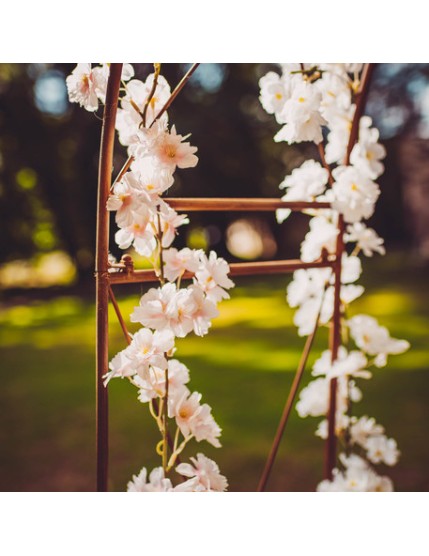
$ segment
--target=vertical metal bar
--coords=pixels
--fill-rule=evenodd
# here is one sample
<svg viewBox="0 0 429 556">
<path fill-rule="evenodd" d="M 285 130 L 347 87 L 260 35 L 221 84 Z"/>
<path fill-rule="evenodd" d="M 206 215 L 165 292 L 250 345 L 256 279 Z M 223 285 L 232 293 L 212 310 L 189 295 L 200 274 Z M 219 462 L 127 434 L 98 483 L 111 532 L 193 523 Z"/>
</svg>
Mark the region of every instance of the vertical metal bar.
<svg viewBox="0 0 429 556">
<path fill-rule="evenodd" d="M 344 251 L 344 243 L 343 239 L 344 229 L 344 221 L 343 217 L 340 213 L 338 216 L 338 233 L 336 247 L 336 259 L 334 267 L 334 298 L 333 315 L 330 330 L 329 345 L 331 352 L 331 363 L 334 363 L 338 356 L 338 352 L 341 341 L 341 301 L 340 297 L 341 289 L 341 283 L 342 255 Z M 335 378 L 330 381 L 329 403 L 328 418 L 328 440 L 326 444 L 325 467 L 325 478 L 332 481 L 332 471 L 335 466 L 336 461 L 337 439 L 335 431 L 336 407 L 337 379 Z"/>
<path fill-rule="evenodd" d="M 334 289 L 334 300 L 333 317 L 331 322 L 330 337 L 331 363 L 337 359 L 338 354 L 338 350 L 341 343 L 341 302 L 340 298 L 341 286 L 341 267 L 342 255 L 344 252 L 344 242 L 343 237 L 345 228 L 343 216 L 339 213 L 338 218 L 338 234 L 336 246 L 336 261 L 334 267 L 334 274 L 335 278 Z M 362 73 L 361 85 L 356 98 L 356 107 L 351 129 L 344 162 L 344 165 L 349 165 L 351 152 L 355 144 L 358 140 L 359 134 L 360 119 L 363 113 L 369 89 L 370 81 L 376 64 L 365 64 Z M 337 440 L 335 432 L 336 424 L 336 409 L 337 379 L 332 379 L 330 383 L 330 395 L 328 415 L 328 437 L 326 445 L 325 462 L 325 478 L 332 481 L 332 472 L 336 462 Z"/>
<path fill-rule="evenodd" d="M 95 275 L 96 279 L 96 440 L 97 462 L 97 491 L 107 491 L 108 473 L 108 400 L 107 389 L 103 384 L 103 375 L 108 371 L 108 308 L 109 286 L 108 261 L 109 216 L 106 208 L 106 204 L 110 189 L 113 165 L 113 153 L 115 134 L 115 123 L 122 68 L 122 64 L 111 64 L 107 88 L 101 135 L 98 182 L 96 249 Z"/>
</svg>

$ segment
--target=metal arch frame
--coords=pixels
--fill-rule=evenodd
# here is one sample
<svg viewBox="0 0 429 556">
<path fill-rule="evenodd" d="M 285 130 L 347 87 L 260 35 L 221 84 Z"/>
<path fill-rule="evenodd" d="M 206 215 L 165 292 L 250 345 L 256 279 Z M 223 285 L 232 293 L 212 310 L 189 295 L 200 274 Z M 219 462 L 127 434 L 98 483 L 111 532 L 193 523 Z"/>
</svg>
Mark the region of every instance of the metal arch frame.
<svg viewBox="0 0 429 556">
<path fill-rule="evenodd" d="M 112 288 L 116 284 L 158 282 L 158 277 L 153 270 L 135 270 L 131 257 L 126 254 L 119 264 L 110 266 L 108 262 L 109 216 L 106 205 L 112 185 L 113 154 L 115 134 L 115 124 L 121 77 L 122 64 L 111 64 L 109 75 L 101 136 L 98 185 L 95 274 L 96 284 L 96 439 L 97 461 L 97 491 L 108 491 L 108 458 L 109 454 L 108 433 L 108 390 L 103 383 L 103 376 L 108 372 L 108 305 L 111 301 L 127 342 L 131 341 Z M 345 250 L 343 241 L 344 223 L 342 216 L 338 214 L 338 236 L 334 255 L 323 254 L 319 260 L 309 263 L 298 260 L 288 260 L 230 264 L 231 276 L 285 273 L 293 272 L 298 269 L 315 268 L 331 268 L 334 276 L 334 308 L 331 322 L 329 344 L 332 362 L 336 361 L 341 340 L 341 260 Z M 329 203 L 315 202 L 286 202 L 275 199 L 164 198 L 175 210 L 198 211 L 273 211 L 283 207 L 297 212 L 307 209 L 332 210 Z M 265 489 L 311 348 L 318 326 L 318 317 L 313 332 L 308 336 L 298 368 L 258 487 L 258 492 Z M 337 380 L 332 378 L 330 385 L 330 396 L 328 417 L 328 435 L 325 451 L 325 478 L 331 479 L 336 460 L 337 444 L 335 425 Z M 357 94 L 356 107 L 344 164 L 349 164 L 350 153 L 358 138 L 359 121 L 363 111 L 374 64 L 365 64 L 360 89 Z M 199 64 L 194 64 L 182 79 L 157 117 L 165 112 Z M 120 180 L 131 165 L 132 159 L 130 156 L 113 184 Z M 323 164 L 329 169 L 324 159 L 323 147 L 320 151 Z"/>
</svg>

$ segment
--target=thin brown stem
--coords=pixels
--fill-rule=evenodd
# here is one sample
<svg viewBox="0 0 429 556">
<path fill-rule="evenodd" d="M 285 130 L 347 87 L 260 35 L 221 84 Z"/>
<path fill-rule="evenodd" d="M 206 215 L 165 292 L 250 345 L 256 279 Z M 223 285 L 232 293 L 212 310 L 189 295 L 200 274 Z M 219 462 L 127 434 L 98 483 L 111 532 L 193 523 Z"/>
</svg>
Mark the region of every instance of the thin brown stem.
<svg viewBox="0 0 429 556">
<path fill-rule="evenodd" d="M 322 164 L 322 165 L 328 172 L 328 182 L 331 187 L 334 182 L 334 180 L 332 175 L 332 171 L 328 163 L 326 162 L 325 153 L 323 142 L 321 142 L 317 144 L 319 154 Z"/>
<path fill-rule="evenodd" d="M 126 341 L 130 346 L 131 340 L 131 339 L 130 335 L 128 331 L 124 320 L 115 296 L 112 289 L 111 285 L 109 283 L 109 296 L 119 322 Z"/>
<path fill-rule="evenodd" d="M 165 104 L 162 108 L 158 113 L 153 121 L 149 127 L 152 127 L 155 122 L 167 111 L 175 99 L 187 83 L 192 75 L 200 64 L 195 62 L 191 67 L 186 73 L 171 94 L 169 98 Z"/>
<path fill-rule="evenodd" d="M 146 127 L 146 118 L 149 105 L 153 98 L 158 84 L 158 80 L 160 73 L 161 68 L 161 64 L 154 64 L 154 77 L 152 86 L 148 96 L 146 100 L 142 114 L 142 123 L 143 127 Z"/>
<path fill-rule="evenodd" d="M 344 165 L 349 165 L 351 152 L 359 136 L 359 132 L 360 120 L 363 114 L 369 90 L 370 83 L 376 64 L 370 63 L 364 65 L 362 73 L 361 83 L 358 91 L 356 95 L 356 107 L 352 123 L 349 140 L 346 151 L 346 157 L 345 155 Z"/>
<path fill-rule="evenodd" d="M 168 399 L 169 385 L 168 366 L 165 370 L 165 391 L 163 407 L 163 448 L 162 463 L 165 476 L 168 471 L 168 441 L 169 437 L 168 426 Z"/>
<path fill-rule="evenodd" d="M 112 184 L 111 189 L 113 189 L 116 184 L 117 183 L 118 183 L 129 169 L 133 161 L 133 157 L 129 157 L 123 166 L 115 180 L 114 180 Z"/>
<path fill-rule="evenodd" d="M 161 219 L 159 211 L 158 210 L 157 217 L 157 222 L 158 226 L 157 235 L 157 239 L 159 247 L 159 280 L 162 286 L 165 284 L 164 270 L 163 249 L 162 243 L 163 237 L 163 233 L 161 225 Z"/>
</svg>

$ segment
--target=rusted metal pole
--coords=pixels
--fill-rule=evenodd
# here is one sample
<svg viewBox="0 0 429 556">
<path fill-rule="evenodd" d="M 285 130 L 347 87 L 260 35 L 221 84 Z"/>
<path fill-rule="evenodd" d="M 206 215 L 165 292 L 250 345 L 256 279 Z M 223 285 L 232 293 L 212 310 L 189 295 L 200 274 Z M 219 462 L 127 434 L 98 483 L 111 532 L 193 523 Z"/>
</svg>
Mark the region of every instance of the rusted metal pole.
<svg viewBox="0 0 429 556">
<path fill-rule="evenodd" d="M 293 272 L 299 269 L 322 268 L 332 268 L 335 262 L 328 259 L 320 259 L 313 262 L 305 262 L 298 260 L 272 261 L 245 263 L 234 263 L 230 264 L 230 276 L 240 276 L 281 274 Z M 159 282 L 159 275 L 153 270 L 135 270 L 130 272 L 115 272 L 110 274 L 110 282 L 112 285 L 117 284 L 134 283 L 155 282 Z M 193 273 L 185 272 L 182 278 L 189 279 L 193 277 Z"/>
<path fill-rule="evenodd" d="M 129 346 L 131 342 L 131 337 L 128 331 L 117 301 L 113 291 L 109 284 L 108 294 L 116 315 L 121 328 L 125 339 Z"/>
<path fill-rule="evenodd" d="M 293 211 L 301 211 L 307 209 L 331 209 L 331 204 L 327 202 L 312 202 L 300 201 L 288 202 L 273 198 L 198 198 L 166 198 L 162 199 L 176 210 L 193 211 L 259 211 L 274 211 L 277 209 L 287 208 Z"/>
<path fill-rule="evenodd" d="M 335 278 L 334 287 L 334 300 L 333 315 L 331 323 L 330 338 L 331 362 L 334 363 L 338 356 L 338 351 L 341 344 L 341 301 L 340 297 L 341 287 L 341 272 L 342 256 L 344 252 L 344 239 L 343 239 L 345 228 L 343 216 L 339 213 L 338 218 L 338 233 L 336 245 L 336 261 L 334 265 L 334 274 Z M 332 472 L 336 463 L 337 442 L 336 431 L 337 379 L 335 378 L 330 381 L 330 395 L 328 415 L 328 438 L 326 443 L 325 464 L 325 478 L 332 481 Z M 361 85 L 356 97 L 356 108 L 351 129 L 344 162 L 344 165 L 349 165 L 351 152 L 359 136 L 359 131 L 360 119 L 363 113 L 375 64 L 365 64 L 362 74 Z"/>
<path fill-rule="evenodd" d="M 122 64 L 111 64 L 107 88 L 102 127 L 99 164 L 97 214 L 96 247 L 95 275 L 96 281 L 96 412 L 97 487 L 97 491 L 107 491 L 108 473 L 108 400 L 107 389 L 103 384 L 103 375 L 108 371 L 108 309 L 109 287 L 108 260 L 109 216 L 106 208 L 106 204 L 110 189 L 113 164 L 113 151 L 115 135 L 115 123 L 120 83 Z"/>
<path fill-rule="evenodd" d="M 341 289 L 341 285 L 342 255 L 344 251 L 344 243 L 343 239 L 344 229 L 344 221 L 342 215 L 338 214 L 338 233 L 336 245 L 336 258 L 334 266 L 334 298 L 333 315 L 331 323 L 329 342 L 331 354 L 331 363 L 335 362 L 338 356 L 338 352 L 341 341 L 341 301 L 340 297 Z M 335 378 L 330 380 L 329 399 L 328 422 L 328 440 L 326 444 L 325 469 L 325 478 L 332 481 L 332 472 L 335 466 L 336 462 L 337 439 L 335 430 L 336 422 L 336 407 L 337 379 Z"/>
<path fill-rule="evenodd" d="M 304 372 L 312 345 L 315 337 L 319 322 L 319 317 L 318 315 L 313 331 L 307 338 L 296 373 L 280 420 L 273 443 L 262 474 L 257 490 L 259 492 L 264 491 L 270 475 L 287 422 Z"/>
</svg>

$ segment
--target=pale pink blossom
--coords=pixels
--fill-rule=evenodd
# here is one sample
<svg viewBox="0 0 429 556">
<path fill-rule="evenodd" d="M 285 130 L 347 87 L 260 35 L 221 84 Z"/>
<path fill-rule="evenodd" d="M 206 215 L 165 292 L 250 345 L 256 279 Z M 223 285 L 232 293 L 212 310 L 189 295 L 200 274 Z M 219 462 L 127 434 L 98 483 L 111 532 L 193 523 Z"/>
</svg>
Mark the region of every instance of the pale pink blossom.
<svg viewBox="0 0 429 556">
<path fill-rule="evenodd" d="M 91 70 L 91 64 L 85 63 L 80 63 L 67 78 L 66 81 L 70 102 L 77 103 L 88 111 L 93 112 L 97 110 L 99 105 L 99 97 L 105 95 L 105 89 L 107 84 L 107 80 L 103 70 L 100 66 Z"/>
<path fill-rule="evenodd" d="M 127 486 L 127 492 L 166 492 L 172 490 L 172 484 L 170 479 L 164 477 L 164 471 L 162 467 L 155 468 L 150 474 L 148 479 L 147 475 L 147 471 L 145 467 L 143 467 L 138 475 L 134 475 Z"/>
<path fill-rule="evenodd" d="M 197 479 L 197 484 L 201 487 L 201 491 L 208 492 L 214 491 L 221 492 L 226 491 L 228 484 L 227 480 L 220 472 L 218 465 L 212 460 L 199 452 L 195 458 L 190 458 L 192 464 L 186 463 L 181 463 L 176 467 L 176 471 L 183 476 Z M 195 488 L 195 483 L 193 483 L 193 487 Z"/>
<path fill-rule="evenodd" d="M 144 379 L 137 375 L 134 379 L 134 383 L 139 389 L 138 399 L 144 404 L 154 398 L 158 397 L 162 398 L 165 394 L 166 376 L 166 371 L 152 366 Z M 189 382 L 189 369 L 182 363 L 175 359 L 170 359 L 167 364 L 169 387 L 169 397 L 176 397 L 182 393 L 185 384 Z"/>
<path fill-rule="evenodd" d="M 149 213 L 147 207 L 150 203 L 149 197 L 143 193 L 137 176 L 132 172 L 127 172 L 123 177 L 121 181 L 115 184 L 113 191 L 109 196 L 107 202 L 107 209 L 111 211 L 116 211 L 115 219 L 119 227 L 124 228 L 131 227 L 136 219 L 135 214 L 140 215 L 136 218 L 139 219 L 141 214 L 146 214 L 149 221 Z"/>
<path fill-rule="evenodd" d="M 179 214 L 173 209 L 164 203 L 160 208 L 159 214 L 160 218 L 162 235 L 162 247 L 166 248 L 170 247 L 174 240 L 177 233 L 177 228 L 182 225 L 189 223 L 188 215 Z M 158 222 L 156 216 L 154 224 L 158 228 Z"/>
<path fill-rule="evenodd" d="M 127 249 L 132 244 L 137 252 L 143 256 L 150 257 L 156 246 L 156 242 L 153 231 L 150 225 L 151 212 L 149 210 L 146 205 L 140 205 L 138 211 L 131 211 L 132 224 L 118 230 L 115 235 L 115 241 L 121 249 Z"/>
<path fill-rule="evenodd" d="M 152 288 L 140 298 L 139 307 L 135 307 L 133 312 L 130 317 L 131 322 L 138 322 L 147 327 L 159 330 L 170 327 L 170 315 L 168 309 L 170 302 L 174 299 L 177 294 L 176 284 L 168 283 L 161 287 L 157 288 Z"/>
<path fill-rule="evenodd" d="M 187 271 L 193 273 L 197 271 L 200 265 L 200 260 L 201 252 L 196 250 L 192 250 L 188 248 L 184 248 L 179 251 L 173 247 L 163 252 L 164 268 L 164 274 L 167 280 L 172 282 L 183 275 Z"/>
<path fill-rule="evenodd" d="M 126 377 L 130 377 L 136 374 L 136 367 L 135 363 L 127 356 L 128 347 L 114 356 L 109 365 L 110 372 L 106 373 L 103 378 L 105 378 L 104 385 L 107 385 L 111 378 L 119 377 L 123 378 Z"/>
<path fill-rule="evenodd" d="M 214 251 L 211 251 L 208 258 L 203 252 L 200 255 L 200 265 L 195 277 L 196 282 L 206 294 L 208 298 L 216 303 L 222 299 L 229 299 L 229 294 L 224 290 L 234 287 L 234 282 L 228 278 L 229 266 L 223 258 L 218 257 Z"/>
<path fill-rule="evenodd" d="M 219 315 L 219 312 L 215 304 L 212 300 L 205 296 L 201 288 L 197 285 L 193 285 L 188 288 L 191 293 L 192 302 L 194 303 L 194 308 L 192 314 L 193 327 L 194 331 L 197 336 L 203 336 L 208 333 L 208 330 L 211 326 L 211 320 Z"/>
<path fill-rule="evenodd" d="M 147 379 L 149 367 L 155 367 L 164 371 L 167 367 L 167 361 L 165 354 L 174 348 L 174 334 L 169 330 L 165 330 L 152 332 L 148 329 L 140 329 L 134 336 L 126 354 L 136 365 L 136 371 L 143 379 Z"/>
<path fill-rule="evenodd" d="M 198 442 L 205 440 L 216 447 L 221 447 L 218 438 L 222 432 L 211 414 L 211 407 L 207 404 L 200 404 L 201 394 L 195 392 L 189 395 L 189 391 L 185 389 L 182 396 L 170 403 L 169 410 L 170 417 L 174 417 L 180 430 L 186 439 L 192 435 Z"/>
<path fill-rule="evenodd" d="M 169 131 L 161 127 L 156 130 L 156 133 L 147 133 L 146 155 L 155 157 L 160 165 L 174 172 L 176 167 L 183 168 L 188 168 L 195 167 L 198 162 L 198 158 L 195 154 L 197 147 L 191 146 L 190 143 L 185 141 L 190 135 L 184 136 L 177 134 L 175 126 Z"/>
</svg>

